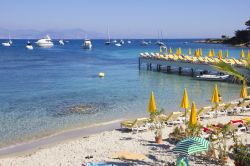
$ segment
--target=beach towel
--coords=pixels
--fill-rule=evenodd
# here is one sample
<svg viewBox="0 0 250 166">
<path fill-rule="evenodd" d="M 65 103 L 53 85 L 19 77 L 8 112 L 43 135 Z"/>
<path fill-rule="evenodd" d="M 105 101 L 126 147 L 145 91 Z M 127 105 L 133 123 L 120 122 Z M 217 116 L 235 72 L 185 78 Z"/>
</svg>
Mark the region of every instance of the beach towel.
<svg viewBox="0 0 250 166">
<path fill-rule="evenodd" d="M 148 158 L 143 154 L 135 153 L 134 153 L 123 151 L 119 152 L 117 152 L 111 156 L 111 158 L 118 159 L 134 160 L 143 160 Z"/>
<path fill-rule="evenodd" d="M 83 164 L 83 166 L 112 166 L 112 164 L 100 163 L 85 163 L 87 164 Z"/>
<path fill-rule="evenodd" d="M 231 120 L 231 123 L 239 123 L 243 124 L 243 120 Z"/>
</svg>

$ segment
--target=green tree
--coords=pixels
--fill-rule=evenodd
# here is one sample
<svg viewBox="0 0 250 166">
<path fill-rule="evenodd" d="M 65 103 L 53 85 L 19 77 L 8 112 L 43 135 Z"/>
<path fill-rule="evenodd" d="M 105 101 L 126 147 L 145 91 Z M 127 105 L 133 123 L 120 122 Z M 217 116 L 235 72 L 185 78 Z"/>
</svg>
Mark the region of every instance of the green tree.
<svg viewBox="0 0 250 166">
<path fill-rule="evenodd" d="M 245 22 L 245 24 L 247 27 L 247 29 L 250 29 L 250 20 L 249 20 Z"/>
<path fill-rule="evenodd" d="M 247 80 L 250 76 L 250 61 L 248 60 L 247 59 L 248 65 L 247 64 L 246 68 L 248 71 L 246 74 L 248 75 L 243 76 L 238 70 L 230 65 L 223 62 L 218 63 L 214 65 L 213 66 L 218 70 L 229 74 L 230 75 L 234 76 L 237 79 L 243 81 L 247 81 Z"/>
</svg>

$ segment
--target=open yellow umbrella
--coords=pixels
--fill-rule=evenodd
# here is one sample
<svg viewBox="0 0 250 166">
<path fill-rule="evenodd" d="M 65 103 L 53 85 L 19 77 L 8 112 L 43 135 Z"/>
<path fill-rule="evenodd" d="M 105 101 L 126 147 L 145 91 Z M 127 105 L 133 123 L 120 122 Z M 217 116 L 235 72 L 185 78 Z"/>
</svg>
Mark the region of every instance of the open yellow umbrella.
<svg viewBox="0 0 250 166">
<path fill-rule="evenodd" d="M 181 104 L 181 108 L 185 109 L 185 122 L 186 120 L 186 112 L 189 107 L 189 103 L 188 94 L 186 89 L 185 87 L 184 92 Z"/>
<path fill-rule="evenodd" d="M 248 94 L 246 84 L 247 83 L 243 82 L 241 91 L 240 95 L 241 96 L 239 97 L 244 99 L 248 97 Z"/>
<path fill-rule="evenodd" d="M 245 56 L 244 50 L 242 48 L 241 52 L 240 56 L 242 57 L 240 58 L 244 58 Z"/>
<path fill-rule="evenodd" d="M 148 112 L 151 113 L 155 113 L 156 111 L 156 105 L 154 97 L 154 93 L 152 91 L 151 94 L 148 106 Z"/>
<path fill-rule="evenodd" d="M 189 125 L 193 126 L 197 124 L 197 115 L 196 106 L 195 102 L 193 102 L 191 107 L 191 111 Z"/>
<path fill-rule="evenodd" d="M 228 58 L 228 54 L 229 56 L 228 51 L 229 50 L 226 50 L 225 55 L 226 58 Z"/>
<path fill-rule="evenodd" d="M 192 53 L 190 47 L 188 50 L 188 55 L 191 55 Z"/>
<path fill-rule="evenodd" d="M 179 49 L 179 55 L 183 54 L 182 53 L 182 49 L 180 47 Z"/>
<path fill-rule="evenodd" d="M 214 103 L 219 103 L 220 102 L 218 89 L 217 84 L 215 84 L 214 89 L 213 95 L 211 99 L 211 102 Z"/>
<path fill-rule="evenodd" d="M 170 46 L 169 50 L 169 53 L 172 54 L 172 48 Z"/>
</svg>

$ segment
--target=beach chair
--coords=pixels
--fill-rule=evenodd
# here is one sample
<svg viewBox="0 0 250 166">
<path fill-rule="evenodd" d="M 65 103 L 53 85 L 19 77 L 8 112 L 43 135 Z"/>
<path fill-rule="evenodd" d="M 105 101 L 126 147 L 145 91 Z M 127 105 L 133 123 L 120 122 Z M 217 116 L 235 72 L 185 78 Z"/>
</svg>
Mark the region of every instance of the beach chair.
<svg viewBox="0 0 250 166">
<path fill-rule="evenodd" d="M 237 65 L 243 66 L 242 65 L 244 64 L 241 62 L 237 59 L 233 58 Z"/>
<path fill-rule="evenodd" d="M 121 128 L 124 129 L 128 129 L 132 131 L 137 131 L 137 132 L 139 131 L 148 130 L 149 128 L 150 119 L 148 118 L 138 118 L 135 120 L 131 120 L 133 121 L 129 120 L 123 121 L 121 123 Z"/>
<path fill-rule="evenodd" d="M 235 65 L 236 64 L 234 60 L 232 59 L 228 59 L 228 60 L 231 65 Z"/>
<path fill-rule="evenodd" d="M 215 62 L 212 58 L 207 57 L 208 61 L 212 63 L 216 63 Z"/>
<path fill-rule="evenodd" d="M 167 122 L 167 126 L 171 126 L 179 124 L 182 124 L 183 122 L 181 118 L 180 118 L 183 114 L 183 112 L 172 112 L 170 115 L 170 116 Z"/>
<path fill-rule="evenodd" d="M 192 62 L 192 58 L 191 57 L 186 55 L 185 57 L 184 55 L 184 57 L 187 61 Z"/>
<path fill-rule="evenodd" d="M 197 57 L 193 57 L 192 60 L 192 62 L 196 63 L 198 61 Z"/>
<path fill-rule="evenodd" d="M 221 62 L 219 61 L 221 60 L 217 58 L 213 58 L 213 60 L 217 63 Z"/>
<path fill-rule="evenodd" d="M 205 63 L 205 61 L 202 57 L 198 57 L 198 59 L 201 63 Z"/>
</svg>

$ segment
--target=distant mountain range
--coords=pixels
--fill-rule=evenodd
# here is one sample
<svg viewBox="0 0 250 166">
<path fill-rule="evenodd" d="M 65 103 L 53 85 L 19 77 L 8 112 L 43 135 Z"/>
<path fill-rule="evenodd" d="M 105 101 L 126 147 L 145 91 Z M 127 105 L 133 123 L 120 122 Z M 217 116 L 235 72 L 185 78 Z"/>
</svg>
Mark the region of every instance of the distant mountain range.
<svg viewBox="0 0 250 166">
<path fill-rule="evenodd" d="M 53 30 L 55 29 L 41 31 L 32 29 L 9 30 L 4 28 L 0 28 L 0 38 L 3 39 L 9 38 L 9 33 L 12 40 L 13 39 L 38 39 L 43 37 L 48 34 L 50 35 L 52 39 L 81 39 L 85 38 L 85 35 L 89 38 L 101 39 L 106 38 L 107 35 L 103 33 L 93 32 L 87 32 L 82 29 L 75 29 L 57 30 Z"/>
</svg>

